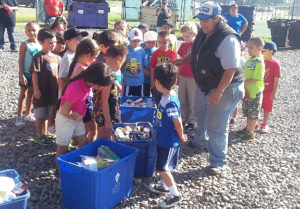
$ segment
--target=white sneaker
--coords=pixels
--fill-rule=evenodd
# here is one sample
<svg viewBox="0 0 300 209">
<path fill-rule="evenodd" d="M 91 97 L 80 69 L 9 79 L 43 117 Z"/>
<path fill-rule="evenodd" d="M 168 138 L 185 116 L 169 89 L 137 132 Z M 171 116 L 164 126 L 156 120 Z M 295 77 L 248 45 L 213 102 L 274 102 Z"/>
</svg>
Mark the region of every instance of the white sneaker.
<svg viewBox="0 0 300 209">
<path fill-rule="evenodd" d="M 32 114 L 28 114 L 30 115 L 26 115 L 24 118 L 25 121 L 31 122 L 35 122 L 36 119 L 35 118 Z"/>
<path fill-rule="evenodd" d="M 50 132 L 52 134 L 56 134 L 56 130 L 54 125 L 48 127 L 48 132 Z"/>
<path fill-rule="evenodd" d="M 15 125 L 17 126 L 21 126 L 25 124 L 23 121 L 22 117 L 17 117 L 16 120 Z"/>
</svg>

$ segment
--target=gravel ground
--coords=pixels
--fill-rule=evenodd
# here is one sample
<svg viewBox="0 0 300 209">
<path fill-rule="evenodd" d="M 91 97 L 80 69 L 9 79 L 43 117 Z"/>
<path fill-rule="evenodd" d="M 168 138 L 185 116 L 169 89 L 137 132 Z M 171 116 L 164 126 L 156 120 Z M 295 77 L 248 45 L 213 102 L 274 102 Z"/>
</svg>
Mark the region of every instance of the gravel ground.
<svg viewBox="0 0 300 209">
<path fill-rule="evenodd" d="M 239 117 L 237 124 L 231 127 L 228 155 L 229 169 L 225 177 L 208 176 L 205 170 L 208 155 L 199 151 L 187 144 L 182 146 L 178 168 L 174 173 L 175 179 L 183 196 L 183 202 L 176 208 L 296 208 L 300 209 L 300 160 L 300 134 L 299 129 L 300 106 L 298 98 L 299 94 L 300 78 L 299 66 L 300 58 L 300 50 L 284 50 L 277 53 L 275 58 L 280 61 L 282 67 L 279 91 L 270 125 L 272 132 L 267 135 L 258 135 L 256 142 L 245 144 L 236 140 L 235 132 L 244 127 L 245 119 Z M 55 175 L 55 145 L 46 148 L 31 142 L 34 135 L 34 125 L 29 123 L 22 127 L 14 127 L 19 89 L 18 85 L 17 66 L 18 54 L 9 52 L 8 43 L 4 52 L 0 53 L 0 74 L 2 78 L 0 85 L 0 170 L 12 168 L 17 170 L 28 185 L 32 197 L 28 200 L 28 208 L 33 209 L 38 208 L 45 209 L 64 208 L 61 201 L 61 193 L 59 180 Z M 129 198 L 120 203 L 116 208 L 156 208 L 158 203 L 164 198 L 151 194 L 145 186 L 154 178 L 135 178 L 132 194 Z M 16 38 L 18 42 L 26 39 L 23 30 L 16 29 Z"/>
</svg>

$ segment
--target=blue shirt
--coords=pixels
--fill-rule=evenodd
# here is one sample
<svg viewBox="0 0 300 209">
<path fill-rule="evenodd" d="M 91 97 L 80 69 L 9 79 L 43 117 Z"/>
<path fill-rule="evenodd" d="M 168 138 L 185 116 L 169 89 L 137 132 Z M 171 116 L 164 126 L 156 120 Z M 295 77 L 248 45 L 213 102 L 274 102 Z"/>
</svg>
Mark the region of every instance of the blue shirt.
<svg viewBox="0 0 300 209">
<path fill-rule="evenodd" d="M 175 147 L 179 146 L 180 142 L 180 140 L 176 130 L 173 122 L 172 119 L 179 118 L 180 118 L 180 104 L 177 96 L 175 95 L 170 95 L 166 96 L 162 96 L 161 100 L 158 107 L 156 116 L 157 118 L 157 123 L 156 134 L 157 144 L 161 146 L 162 147 L 168 148 Z"/>
<path fill-rule="evenodd" d="M 42 47 L 39 43 L 39 42 L 34 43 L 30 43 L 27 39 L 24 43 L 26 44 L 27 48 L 27 49 L 24 56 L 23 69 L 23 73 L 26 78 L 31 78 L 32 76 L 32 75 L 29 71 L 29 69 L 31 65 L 34 55 L 42 49 Z"/>
<path fill-rule="evenodd" d="M 240 32 L 243 26 L 247 21 L 247 20 L 243 15 L 239 14 L 238 13 L 235 17 L 231 16 L 231 14 L 229 13 L 227 13 L 223 15 L 227 21 L 227 24 L 231 27 L 239 34 L 240 34 Z"/>
<path fill-rule="evenodd" d="M 155 47 L 151 49 L 149 48 L 145 48 L 145 57 L 147 61 L 147 65 L 148 64 L 146 68 L 146 70 L 150 71 L 151 70 L 149 64 L 150 66 L 150 63 L 151 57 L 153 53 L 157 48 Z M 145 75 L 144 79 L 144 83 L 150 83 L 150 77 L 146 77 Z"/>
<path fill-rule="evenodd" d="M 144 75 L 143 68 L 147 68 L 147 61 L 145 57 L 145 51 L 143 48 L 139 47 L 132 49 L 129 45 L 128 48 L 128 54 L 126 58 L 124 71 L 123 72 L 123 76 L 124 84 L 127 86 L 139 86 L 143 85 L 144 81 Z"/>
</svg>

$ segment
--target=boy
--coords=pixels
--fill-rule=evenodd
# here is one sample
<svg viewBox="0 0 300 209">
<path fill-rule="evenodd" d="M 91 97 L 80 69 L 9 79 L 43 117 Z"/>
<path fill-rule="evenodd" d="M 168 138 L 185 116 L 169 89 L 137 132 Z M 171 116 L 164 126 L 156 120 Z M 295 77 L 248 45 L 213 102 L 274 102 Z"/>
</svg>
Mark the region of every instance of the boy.
<svg viewBox="0 0 300 209">
<path fill-rule="evenodd" d="M 263 80 L 265 68 L 263 58 L 261 54 L 264 45 L 264 41 L 259 37 L 255 37 L 250 39 L 247 44 L 248 52 L 251 57 L 252 58 L 248 59 L 244 67 L 245 81 L 245 89 L 248 96 L 243 102 L 242 107 L 244 115 L 247 119 L 247 127 L 238 133 L 240 139 L 246 142 L 252 142 L 255 138 L 254 133 L 255 127 L 257 123 L 261 104 L 262 100 L 262 93 L 264 86 Z"/>
<path fill-rule="evenodd" d="M 161 31 L 165 31 L 170 33 L 169 38 L 170 36 L 170 42 L 168 46 L 171 49 L 175 52 L 177 51 L 177 37 L 173 34 L 171 34 L 173 27 L 174 27 L 172 21 L 169 19 L 164 19 L 162 22 Z"/>
<path fill-rule="evenodd" d="M 117 32 L 118 32 L 126 37 L 127 37 L 128 30 L 128 26 L 126 21 L 122 20 L 118 20 L 120 21 L 115 22 L 114 27 L 114 31 Z"/>
<path fill-rule="evenodd" d="M 264 111 L 263 122 L 260 127 L 260 132 L 264 133 L 268 133 L 269 129 L 267 124 L 271 113 L 273 108 L 273 102 L 276 97 L 276 93 L 278 88 L 280 73 L 280 68 L 279 63 L 275 60 L 273 58 L 274 53 L 277 51 L 277 46 L 274 42 L 270 41 L 269 41 L 265 43 L 263 51 L 263 55 L 265 64 L 265 72 L 264 81 L 265 87 L 263 93 L 263 97 L 262 108 Z"/>
<path fill-rule="evenodd" d="M 181 106 L 182 119 L 184 126 L 187 130 L 193 130 L 196 120 L 194 108 L 195 96 L 196 87 L 197 87 L 191 68 L 190 63 L 186 63 L 179 69 L 179 85 L 178 94 Z M 194 39 L 197 33 L 197 28 L 195 24 L 191 23 L 187 23 L 181 27 L 181 31 L 183 38 L 185 42 L 181 44 L 180 49 L 179 47 L 178 53 L 182 58 L 190 54 L 193 46 Z"/>
<path fill-rule="evenodd" d="M 69 68 L 72 61 L 74 57 L 77 46 L 79 43 L 83 38 L 84 37 L 88 36 L 88 33 L 85 31 L 80 32 L 77 28 L 73 27 L 67 30 L 64 34 L 64 38 L 66 43 L 67 49 L 67 50 L 62 57 L 59 69 L 60 69 L 58 75 L 59 97 L 60 97 L 62 91 L 66 83 L 66 80 L 69 72 Z"/>
<path fill-rule="evenodd" d="M 46 134 L 46 121 L 49 119 L 52 106 L 56 104 L 58 91 L 57 77 L 60 60 L 58 56 L 50 52 L 54 50 L 56 43 L 56 39 L 55 35 L 51 30 L 47 29 L 41 29 L 38 34 L 38 41 L 42 46 L 42 50 L 35 55 L 32 62 L 30 69 L 32 76 L 34 95 L 33 103 L 34 107 L 34 115 L 36 119 L 36 131 L 37 137 L 34 141 L 39 144 L 43 145 L 47 145 L 50 143 L 50 139 Z"/>
<path fill-rule="evenodd" d="M 157 104 L 159 103 L 161 95 L 162 94 L 155 89 L 154 80 L 154 74 L 155 68 L 163 64 L 168 64 L 173 62 L 176 58 L 177 57 L 175 52 L 168 48 L 169 42 L 170 44 L 169 32 L 163 31 L 162 31 L 158 33 L 157 41 L 158 43 L 158 49 L 153 53 L 151 59 L 150 64 L 151 72 L 150 70 L 151 85 L 153 96 Z"/>
<path fill-rule="evenodd" d="M 143 38 L 142 30 L 141 32 L 138 28 L 133 28 L 129 33 L 129 40 L 130 44 L 128 46 L 128 54 L 126 58 L 125 65 L 123 72 L 123 87 L 124 91 L 123 95 L 126 96 L 144 96 L 143 88 L 144 78 L 144 73 L 147 73 L 146 69 L 147 65 L 147 61 L 145 57 L 145 53 L 144 49 L 140 47 L 140 43 L 142 42 Z"/>
<path fill-rule="evenodd" d="M 180 104 L 175 92 L 171 89 L 177 84 L 177 70 L 175 66 L 171 64 L 163 64 L 156 68 L 154 75 L 156 89 L 163 95 L 157 110 L 157 125 L 156 129 L 157 149 L 157 158 L 156 169 L 159 173 L 163 181 L 162 184 L 150 184 L 149 187 L 150 191 L 159 194 L 164 194 L 169 193 L 165 199 L 165 200 L 160 203 L 160 207 L 165 208 L 172 207 L 181 201 L 181 196 L 177 188 L 173 177 L 170 171 L 176 168 L 179 154 L 179 146 L 181 141 L 183 143 L 187 141 L 187 136 L 183 134 L 183 128 L 180 116 Z"/>
<path fill-rule="evenodd" d="M 144 79 L 144 96 L 150 96 L 150 73 L 151 69 L 149 65 L 153 52 L 157 50 L 156 46 L 157 40 L 157 33 L 153 31 L 147 31 L 144 35 L 144 40 L 145 46 L 144 51 L 145 49 L 145 54 L 148 66 L 147 66 Z"/>
</svg>

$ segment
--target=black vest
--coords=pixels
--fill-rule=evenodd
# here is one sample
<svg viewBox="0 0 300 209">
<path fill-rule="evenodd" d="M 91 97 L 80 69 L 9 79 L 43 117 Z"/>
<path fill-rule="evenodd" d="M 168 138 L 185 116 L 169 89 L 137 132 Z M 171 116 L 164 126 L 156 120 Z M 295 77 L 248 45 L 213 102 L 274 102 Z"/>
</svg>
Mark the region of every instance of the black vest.
<svg viewBox="0 0 300 209">
<path fill-rule="evenodd" d="M 219 22 L 216 26 L 216 29 L 214 33 L 208 37 L 204 34 L 202 30 L 198 33 L 193 46 L 191 54 L 192 54 L 191 66 L 194 77 L 197 84 L 201 90 L 207 94 L 209 90 L 217 87 L 223 75 L 224 70 L 221 64 L 220 59 L 215 56 L 215 52 L 220 44 L 226 36 L 231 34 L 236 35 L 237 39 L 240 40 L 240 36 L 232 29 L 228 25 L 222 26 Z M 242 82 L 244 79 L 242 69 L 237 69 L 231 82 Z"/>
</svg>

